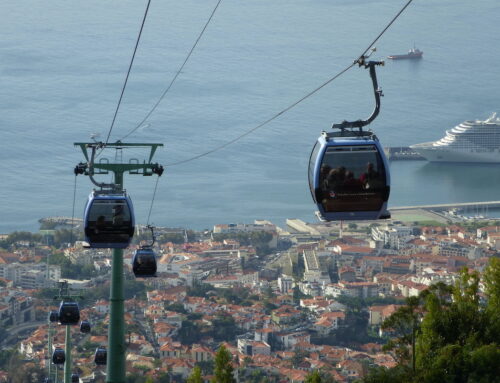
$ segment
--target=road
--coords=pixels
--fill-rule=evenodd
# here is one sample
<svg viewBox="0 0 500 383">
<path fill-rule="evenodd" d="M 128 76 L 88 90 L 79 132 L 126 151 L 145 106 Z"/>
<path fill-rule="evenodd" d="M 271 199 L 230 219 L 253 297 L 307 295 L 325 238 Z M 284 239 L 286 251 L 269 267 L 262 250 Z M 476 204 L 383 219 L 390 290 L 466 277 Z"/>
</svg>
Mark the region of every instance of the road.
<svg viewBox="0 0 500 383">
<path fill-rule="evenodd" d="M 7 330 L 8 336 L 4 339 L 0 341 L 0 346 L 3 348 L 4 345 L 9 345 L 9 344 L 17 342 L 17 335 L 22 332 L 32 329 L 34 330 L 35 329 L 42 325 L 46 324 L 48 322 L 44 321 L 39 321 L 37 322 L 30 322 L 24 323 L 20 325 L 12 327 L 9 327 Z"/>
</svg>

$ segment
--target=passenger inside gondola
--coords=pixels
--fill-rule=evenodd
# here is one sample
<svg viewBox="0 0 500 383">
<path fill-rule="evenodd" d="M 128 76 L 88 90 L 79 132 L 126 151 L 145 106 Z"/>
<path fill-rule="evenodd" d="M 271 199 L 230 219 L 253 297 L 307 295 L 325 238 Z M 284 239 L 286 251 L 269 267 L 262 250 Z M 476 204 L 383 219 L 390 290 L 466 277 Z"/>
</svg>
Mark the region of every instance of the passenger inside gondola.
<svg viewBox="0 0 500 383">
<path fill-rule="evenodd" d="M 367 189 L 374 188 L 380 181 L 380 177 L 379 172 L 375 171 L 373 163 L 369 162 L 368 161 L 366 169 L 366 172 L 362 173 L 360 177 L 360 180 L 366 190 Z"/>
<path fill-rule="evenodd" d="M 96 221 L 96 227 L 95 229 L 96 233 L 97 233 L 105 229 L 106 225 L 105 220 L 105 216 L 102 215 L 98 217 Z"/>
<path fill-rule="evenodd" d="M 113 208 L 113 225 L 115 226 L 122 225 L 124 221 L 123 208 L 123 206 L 119 205 L 118 205 Z"/>
<path fill-rule="evenodd" d="M 101 200 L 96 200 L 93 204 L 89 216 L 88 226 L 89 228 L 88 233 L 91 243 L 114 243 L 129 242 L 130 232 L 133 228 L 131 224 L 130 212 L 125 201 Z"/>
<path fill-rule="evenodd" d="M 369 211 L 379 210 L 384 202 L 386 193 L 386 183 L 383 162 L 375 147 L 367 146 L 354 146 L 352 147 L 332 147 L 327 149 L 323 159 L 320 174 L 321 203 L 326 212 Z M 327 175 L 326 169 L 330 169 Z"/>
<path fill-rule="evenodd" d="M 133 272 L 136 277 L 155 277 L 157 270 L 156 256 L 153 250 L 149 248 L 143 248 L 136 251 L 133 258 Z"/>
</svg>

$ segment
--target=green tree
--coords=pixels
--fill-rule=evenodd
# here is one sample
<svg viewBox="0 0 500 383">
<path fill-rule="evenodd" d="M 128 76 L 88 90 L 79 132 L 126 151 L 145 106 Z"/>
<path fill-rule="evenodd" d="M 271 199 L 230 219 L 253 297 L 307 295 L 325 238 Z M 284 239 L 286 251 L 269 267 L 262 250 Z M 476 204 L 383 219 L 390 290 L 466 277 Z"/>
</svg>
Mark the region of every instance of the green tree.
<svg viewBox="0 0 500 383">
<path fill-rule="evenodd" d="M 465 268 L 460 273 L 455 286 L 450 290 L 441 285 L 437 285 L 432 289 L 423 294 L 426 314 L 422 320 L 421 333 L 418 339 L 417 356 L 417 362 L 420 368 L 427 369 L 434 364 L 437 368 L 448 361 L 452 369 L 451 363 L 462 355 L 462 347 L 468 344 L 474 348 L 485 341 L 485 316 L 479 304 L 479 276 L 477 272 L 470 272 Z M 461 347 L 450 347 L 454 345 Z"/>
<path fill-rule="evenodd" d="M 223 289 L 217 289 L 217 293 L 220 297 L 224 298 L 227 302 L 238 305 L 242 304 L 243 301 L 249 297 L 249 290 L 245 288 L 241 287 L 233 287 L 235 288 Z"/>
<path fill-rule="evenodd" d="M 193 296 L 202 297 L 206 298 L 208 292 L 213 290 L 213 288 L 211 285 L 195 281 L 193 284 L 193 286 L 188 288 L 187 291 L 187 295 L 189 296 Z"/>
<path fill-rule="evenodd" d="M 487 299 L 486 312 L 486 316 L 489 323 L 486 336 L 493 342 L 500 344 L 500 258 L 492 258 L 489 263 L 489 264 L 485 270 L 483 280 Z"/>
<path fill-rule="evenodd" d="M 483 346 L 471 352 L 468 362 L 470 367 L 469 382 L 485 383 L 492 382 L 500 382 L 500 348 L 498 343 L 494 344 L 495 343 Z"/>
<path fill-rule="evenodd" d="M 214 378 L 212 379 L 212 383 L 236 383 L 233 373 L 234 370 L 232 364 L 232 357 L 230 353 L 223 344 L 222 344 L 216 354 L 215 359 Z"/>
<path fill-rule="evenodd" d="M 50 255 L 50 264 L 57 265 L 61 266 L 61 275 L 63 278 L 76 279 L 89 279 L 97 274 L 96 270 L 92 264 L 86 265 L 81 265 L 73 264 L 68 257 L 67 257 L 61 252 L 55 252 Z"/>
<path fill-rule="evenodd" d="M 408 367 L 399 365 L 395 367 L 390 369 L 383 367 L 378 367 L 372 368 L 362 382 L 365 383 L 407 383 L 412 382 L 411 375 L 411 371 Z"/>
<path fill-rule="evenodd" d="M 212 323 L 212 334 L 215 341 L 229 341 L 234 339 L 241 331 L 239 330 L 233 317 L 223 312 L 219 312 L 216 316 Z"/>
<path fill-rule="evenodd" d="M 183 320 L 182 325 L 178 332 L 178 336 L 181 343 L 188 345 L 199 342 L 203 335 L 201 331 L 203 329 L 198 325 L 194 322 L 190 320 Z"/>
<path fill-rule="evenodd" d="M 409 297 L 406 302 L 406 306 L 401 307 L 382 323 L 382 329 L 391 331 L 395 337 L 388 342 L 383 348 L 387 351 L 393 351 L 398 362 L 404 365 L 411 363 L 413 371 L 415 366 L 415 344 L 416 334 L 419 328 L 420 318 L 420 302 L 418 297 Z"/>
<path fill-rule="evenodd" d="M 232 239 L 238 241 L 241 245 L 245 246 L 252 245 L 256 250 L 258 256 L 266 255 L 272 253 L 269 247 L 269 243 L 272 239 L 272 234 L 268 232 L 262 231 L 255 231 L 253 232 L 246 232 L 228 233 L 214 234 L 213 236 L 215 241 L 222 241 L 226 239 Z"/>
<path fill-rule="evenodd" d="M 26 363 L 23 359 L 22 355 L 17 352 L 14 352 L 9 359 L 8 364 L 5 370 L 9 372 L 9 383 L 24 383 L 37 382 L 41 381 L 43 376 L 45 375 L 43 371 L 40 366 L 32 362 Z"/>
<path fill-rule="evenodd" d="M 5 370 L 8 365 L 10 361 L 14 356 L 18 355 L 18 352 L 14 349 L 2 349 L 4 350 L 0 350 L 0 370 Z M 2 339 L 4 339 L 3 336 Z"/>
<path fill-rule="evenodd" d="M 124 296 L 125 300 L 133 298 L 134 296 L 139 299 L 146 299 L 146 286 L 143 281 L 138 281 L 133 278 L 131 279 L 126 279 L 124 282 Z"/>
<path fill-rule="evenodd" d="M 314 298 L 310 295 L 306 294 L 304 294 L 297 285 L 293 289 L 293 291 L 292 296 L 295 304 L 297 305 L 299 304 L 301 299 L 310 299 Z"/>
<path fill-rule="evenodd" d="M 202 372 L 201 374 L 201 369 L 199 366 L 195 366 L 188 378 L 187 381 L 187 383 L 203 383 Z"/>
<path fill-rule="evenodd" d="M 58 247 L 62 247 L 62 246 L 75 241 L 84 239 L 83 238 L 83 230 L 60 229 L 54 233 L 53 244 L 53 246 Z"/>
<path fill-rule="evenodd" d="M 171 242 L 175 244 L 179 244 L 184 243 L 184 235 L 180 233 L 168 233 L 166 234 L 160 235 L 157 239 L 159 243 L 164 243 Z M 144 239 L 149 240 L 150 240 L 150 235 L 148 234 L 149 235 L 145 235 Z"/>
<path fill-rule="evenodd" d="M 295 369 L 296 368 L 300 365 L 299 364 L 303 362 L 305 358 L 309 356 L 309 353 L 306 351 L 298 349 L 296 349 L 291 359 L 292 365 Z"/>
<path fill-rule="evenodd" d="M 214 361 L 210 359 L 211 360 L 204 361 L 200 361 L 195 364 L 200 367 L 203 374 L 206 375 L 212 375 L 214 370 Z"/>
<path fill-rule="evenodd" d="M 156 383 L 170 383 L 171 381 L 170 377 L 168 373 L 160 373 L 156 381 Z"/>
<path fill-rule="evenodd" d="M 483 280 L 486 301 L 482 302 L 479 289 L 480 279 L 478 272 L 463 269 L 459 274 L 454 287 L 439 284 L 432 286 L 418 296 L 407 301 L 407 305 L 397 311 L 383 323 L 383 328 L 390 329 L 395 336 L 386 347 L 394 353 L 399 363 L 396 368 L 386 370 L 379 368 L 372 370 L 364 380 L 365 383 L 396 382 L 435 383 L 433 382 L 473 383 L 500 382 L 500 352 L 498 318 L 498 298 L 500 294 L 500 260 L 493 258 L 485 271 Z"/>
<path fill-rule="evenodd" d="M 319 371 L 317 370 L 312 371 L 314 372 L 309 373 L 306 377 L 304 381 L 306 383 L 322 383 L 322 379 Z"/>
<path fill-rule="evenodd" d="M 183 304 L 178 302 L 175 302 L 171 304 L 165 304 L 164 307 L 167 310 L 177 312 L 183 314 L 187 314 L 187 310 L 185 309 Z"/>
<path fill-rule="evenodd" d="M 9 234 L 7 238 L 3 241 L 2 242 L 2 247 L 7 248 L 14 244 L 14 243 L 22 241 L 28 242 L 31 244 L 30 245 L 34 243 L 41 243 L 42 241 L 42 236 L 39 234 L 34 234 L 30 232 L 18 231 L 12 232 L 14 233 Z"/>
<path fill-rule="evenodd" d="M 144 377 L 142 373 L 133 372 L 135 373 L 128 374 L 127 373 L 125 382 L 128 383 L 145 383 L 146 378 Z"/>
</svg>

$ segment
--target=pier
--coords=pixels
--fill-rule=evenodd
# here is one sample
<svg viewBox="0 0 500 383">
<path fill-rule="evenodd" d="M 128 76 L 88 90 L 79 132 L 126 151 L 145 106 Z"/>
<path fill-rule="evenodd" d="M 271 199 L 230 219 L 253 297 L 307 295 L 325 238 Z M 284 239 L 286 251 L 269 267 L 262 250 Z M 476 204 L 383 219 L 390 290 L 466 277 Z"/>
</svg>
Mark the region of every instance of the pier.
<svg viewBox="0 0 500 383">
<path fill-rule="evenodd" d="M 46 218 L 41 218 L 38 222 L 42 224 L 52 224 L 65 227 L 78 226 L 83 224 L 83 220 L 81 218 L 69 217 L 44 217 Z"/>
<path fill-rule="evenodd" d="M 398 207 L 391 207 L 390 210 L 391 212 L 405 210 L 417 210 L 424 209 L 422 210 L 445 211 L 455 209 L 462 210 L 471 208 L 476 209 L 496 209 L 500 208 L 500 201 L 483 201 L 481 202 L 473 202 L 457 203 L 439 204 L 421 205 Z"/>
<path fill-rule="evenodd" d="M 459 222 L 471 219 L 495 219 L 488 216 L 488 211 L 492 211 L 500 209 L 500 201 L 482 201 L 480 202 L 450 203 L 394 207 L 389 208 L 393 219 L 407 222 L 428 220 L 433 221 L 437 221 L 442 223 L 453 222 Z M 479 216 L 479 213 L 484 214 Z"/>
</svg>

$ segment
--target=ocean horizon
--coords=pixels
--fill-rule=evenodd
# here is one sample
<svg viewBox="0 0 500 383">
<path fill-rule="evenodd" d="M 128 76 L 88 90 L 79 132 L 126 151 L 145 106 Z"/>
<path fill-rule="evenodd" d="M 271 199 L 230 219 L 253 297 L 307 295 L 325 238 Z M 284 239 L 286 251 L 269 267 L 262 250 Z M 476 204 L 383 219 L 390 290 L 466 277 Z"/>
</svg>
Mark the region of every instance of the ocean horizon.
<svg viewBox="0 0 500 383">
<path fill-rule="evenodd" d="M 106 140 L 147 2 L 90 0 L 82 3 L 46 2 L 35 0 L 0 3 L 0 19 L 3 31 L 0 37 L 0 136 L 0 233 L 38 229 L 38 219 L 47 216 L 72 216 L 75 179 L 73 168 L 85 158 L 73 143 L 90 141 L 94 133 Z M 285 109 L 352 63 L 407 2 L 383 0 L 339 1 L 257 0 L 245 2 L 223 1 L 177 81 L 153 115 L 126 142 L 163 142 L 153 160 L 165 165 L 190 158 L 232 140 Z M 318 136 L 335 122 L 368 117 L 374 104 L 370 78 L 366 69 L 356 67 L 267 125 L 220 151 L 178 166 L 166 166 L 159 183 L 150 222 L 160 226 L 206 229 L 220 223 L 247 223 L 265 218 L 281 226 L 288 217 L 317 222 L 307 180 L 308 157 Z M 403 54 L 415 45 L 424 52 L 422 60 L 390 61 L 376 70 L 383 93 L 380 115 L 370 126 L 385 147 L 402 146 L 439 139 L 450 129 L 467 119 L 485 119 L 500 109 L 500 91 L 497 86 L 500 33 L 497 18 L 499 7 L 497 0 L 486 0 L 476 3 L 464 0 L 414 1 L 377 43 L 372 59 L 383 59 L 392 54 Z M 170 83 L 215 6 L 216 1 L 185 0 L 157 2 L 153 1 L 110 142 L 118 141 L 138 125 Z M 436 164 L 421 161 L 391 162 L 391 206 L 497 200 L 500 187 L 500 165 Z M 133 200 L 138 224 L 146 223 L 156 181 L 155 177 L 125 175 L 125 187 Z M 84 205 L 93 186 L 87 176 L 76 177 L 75 217 L 82 217 Z M 123 156 L 144 159 L 144 152 L 130 151 Z M 102 156 L 115 160 L 121 156 L 106 149 Z"/>
</svg>

